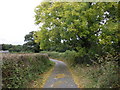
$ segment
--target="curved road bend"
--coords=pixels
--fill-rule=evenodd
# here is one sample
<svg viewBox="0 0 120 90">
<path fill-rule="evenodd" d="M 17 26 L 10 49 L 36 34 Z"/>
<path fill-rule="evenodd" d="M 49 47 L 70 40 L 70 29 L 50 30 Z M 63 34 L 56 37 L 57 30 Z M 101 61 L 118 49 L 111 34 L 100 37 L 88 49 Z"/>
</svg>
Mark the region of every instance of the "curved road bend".
<svg viewBox="0 0 120 90">
<path fill-rule="evenodd" d="M 52 73 L 49 77 L 45 85 L 44 84 L 44 88 L 77 88 L 77 86 L 74 82 L 70 72 L 67 67 L 65 63 L 64 62 L 53 59 L 49 59 L 52 61 L 56 63 L 55 67 Z"/>
</svg>

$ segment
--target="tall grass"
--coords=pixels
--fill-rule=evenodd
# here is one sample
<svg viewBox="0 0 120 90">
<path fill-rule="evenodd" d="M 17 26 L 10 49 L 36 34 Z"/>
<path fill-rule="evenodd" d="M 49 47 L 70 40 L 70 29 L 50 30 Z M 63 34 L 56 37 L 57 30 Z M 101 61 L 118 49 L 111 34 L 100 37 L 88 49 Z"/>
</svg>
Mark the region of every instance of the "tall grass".
<svg viewBox="0 0 120 90">
<path fill-rule="evenodd" d="M 76 67 L 72 67 L 73 69 L 74 74 L 77 75 L 78 80 L 79 79 L 78 83 L 81 83 L 84 88 L 116 88 L 120 87 L 119 84 L 120 83 L 119 79 L 120 77 L 118 71 L 118 66 L 116 62 L 115 62 L 109 61 L 111 62 L 104 63 L 104 65 L 87 66 L 83 65 L 76 65 Z"/>
<path fill-rule="evenodd" d="M 3 54 L 3 58 L 2 73 L 2 87 L 5 88 L 26 88 L 27 84 L 29 84 L 29 82 L 30 82 L 37 79 L 40 74 L 41 74 L 50 68 L 53 64 L 48 58 L 47 56 L 38 54 Z"/>
</svg>

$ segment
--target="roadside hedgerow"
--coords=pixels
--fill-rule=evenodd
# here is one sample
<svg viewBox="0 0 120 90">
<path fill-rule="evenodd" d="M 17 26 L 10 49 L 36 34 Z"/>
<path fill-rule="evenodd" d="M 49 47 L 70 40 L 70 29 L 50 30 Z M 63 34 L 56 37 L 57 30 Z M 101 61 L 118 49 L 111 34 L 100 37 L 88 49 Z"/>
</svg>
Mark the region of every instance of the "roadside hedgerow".
<svg viewBox="0 0 120 90">
<path fill-rule="evenodd" d="M 2 73 L 2 87 L 5 88 L 25 88 L 28 83 L 33 80 L 37 79 L 39 75 L 46 71 L 47 69 L 53 65 L 53 63 L 49 60 L 47 56 L 38 54 L 3 54 L 3 58 Z"/>
</svg>

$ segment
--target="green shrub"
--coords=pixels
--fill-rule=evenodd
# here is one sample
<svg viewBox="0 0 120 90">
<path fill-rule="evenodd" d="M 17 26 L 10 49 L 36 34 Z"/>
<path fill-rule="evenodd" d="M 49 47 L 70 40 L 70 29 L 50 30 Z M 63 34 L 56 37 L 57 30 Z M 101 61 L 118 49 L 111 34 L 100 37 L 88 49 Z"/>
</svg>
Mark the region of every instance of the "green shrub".
<svg viewBox="0 0 120 90">
<path fill-rule="evenodd" d="M 60 57 L 58 52 L 49 52 L 47 53 L 49 57 L 55 58 L 59 58 Z"/>
<path fill-rule="evenodd" d="M 61 60 L 65 60 L 65 62 L 69 63 L 71 65 L 76 65 L 74 64 L 78 62 L 76 61 L 77 53 L 75 51 L 66 50 L 66 52 L 62 53 L 57 52 L 53 51 L 51 52 L 47 52 L 45 51 L 40 53 L 47 53 L 50 58 L 58 59 Z"/>
</svg>

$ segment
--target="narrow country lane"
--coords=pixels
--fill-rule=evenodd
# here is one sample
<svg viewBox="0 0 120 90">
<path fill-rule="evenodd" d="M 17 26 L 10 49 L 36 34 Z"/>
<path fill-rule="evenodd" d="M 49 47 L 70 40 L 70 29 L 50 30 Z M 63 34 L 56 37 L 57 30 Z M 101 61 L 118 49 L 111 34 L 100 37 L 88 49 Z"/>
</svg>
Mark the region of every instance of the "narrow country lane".
<svg viewBox="0 0 120 90">
<path fill-rule="evenodd" d="M 64 62 L 53 59 L 49 59 L 52 61 L 56 63 L 55 67 L 52 73 L 48 79 L 45 85 L 44 84 L 44 88 L 77 88 L 77 86 L 74 82 L 72 76 L 67 67 L 65 63 Z"/>
</svg>

